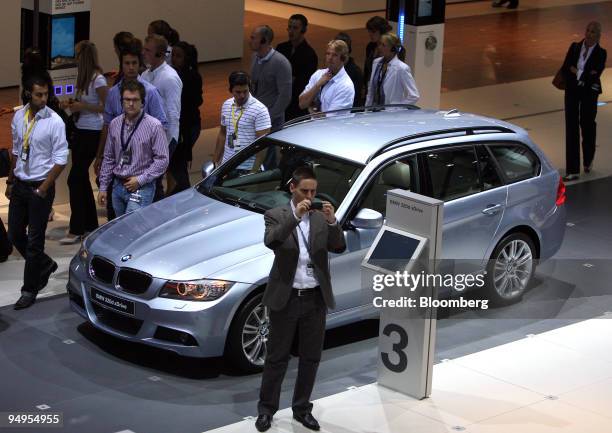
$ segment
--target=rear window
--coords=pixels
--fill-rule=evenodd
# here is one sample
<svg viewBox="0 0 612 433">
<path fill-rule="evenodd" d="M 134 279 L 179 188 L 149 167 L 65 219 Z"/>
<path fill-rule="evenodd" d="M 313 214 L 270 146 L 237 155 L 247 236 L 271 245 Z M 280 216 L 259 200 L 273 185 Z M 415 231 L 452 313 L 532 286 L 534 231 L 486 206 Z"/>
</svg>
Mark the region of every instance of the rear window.
<svg viewBox="0 0 612 433">
<path fill-rule="evenodd" d="M 533 177 L 538 175 L 540 170 L 540 162 L 535 153 L 525 146 L 520 144 L 496 144 L 488 146 L 491 152 L 498 163 L 506 179 L 510 183 L 515 182 Z"/>
</svg>

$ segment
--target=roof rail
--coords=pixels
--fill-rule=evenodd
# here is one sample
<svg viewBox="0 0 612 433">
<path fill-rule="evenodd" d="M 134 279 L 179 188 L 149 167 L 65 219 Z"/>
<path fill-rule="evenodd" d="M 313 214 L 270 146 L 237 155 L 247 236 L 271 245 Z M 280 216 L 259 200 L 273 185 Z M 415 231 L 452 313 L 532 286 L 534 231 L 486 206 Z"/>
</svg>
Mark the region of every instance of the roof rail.
<svg viewBox="0 0 612 433">
<path fill-rule="evenodd" d="M 513 130 L 506 127 L 495 125 L 484 125 L 482 126 L 475 126 L 459 128 L 453 128 L 415 134 L 402 137 L 391 141 L 385 144 L 377 151 L 368 158 L 368 162 L 391 148 L 395 145 L 400 144 L 406 141 L 412 140 L 425 141 L 420 139 L 429 139 L 436 136 L 457 133 L 457 134 L 474 135 L 480 132 L 485 133 L 516 133 Z"/>
<path fill-rule="evenodd" d="M 305 121 L 309 121 L 325 117 L 326 115 L 335 113 L 342 114 L 347 114 L 370 111 L 374 112 L 383 111 L 387 108 L 402 108 L 412 110 L 417 110 L 421 108 L 417 106 L 409 104 L 390 104 L 386 105 L 366 106 L 340 109 L 323 112 L 312 113 L 302 116 L 296 118 L 286 122 L 282 126 L 282 128 L 288 127 Z"/>
</svg>

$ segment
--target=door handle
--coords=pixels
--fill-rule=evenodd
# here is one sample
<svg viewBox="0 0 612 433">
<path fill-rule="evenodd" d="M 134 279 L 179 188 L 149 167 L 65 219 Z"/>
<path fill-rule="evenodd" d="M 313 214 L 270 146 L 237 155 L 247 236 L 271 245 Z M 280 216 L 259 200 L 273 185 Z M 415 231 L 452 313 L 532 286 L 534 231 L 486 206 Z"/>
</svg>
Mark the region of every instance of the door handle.
<svg viewBox="0 0 612 433">
<path fill-rule="evenodd" d="M 491 215 L 495 215 L 501 211 L 503 207 L 501 204 L 497 204 L 495 205 L 490 205 L 486 208 L 482 210 L 483 215 L 484 214 Z"/>
</svg>

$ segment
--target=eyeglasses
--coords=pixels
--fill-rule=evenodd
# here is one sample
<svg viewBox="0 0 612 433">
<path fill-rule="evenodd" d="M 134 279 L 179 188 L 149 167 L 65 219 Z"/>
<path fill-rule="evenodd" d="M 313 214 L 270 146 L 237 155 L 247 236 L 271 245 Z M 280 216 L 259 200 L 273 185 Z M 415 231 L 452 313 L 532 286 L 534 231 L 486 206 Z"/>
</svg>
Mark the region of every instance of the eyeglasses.
<svg viewBox="0 0 612 433">
<path fill-rule="evenodd" d="M 122 100 L 123 104 L 130 105 L 132 105 L 141 102 L 141 98 L 122 98 Z"/>
</svg>

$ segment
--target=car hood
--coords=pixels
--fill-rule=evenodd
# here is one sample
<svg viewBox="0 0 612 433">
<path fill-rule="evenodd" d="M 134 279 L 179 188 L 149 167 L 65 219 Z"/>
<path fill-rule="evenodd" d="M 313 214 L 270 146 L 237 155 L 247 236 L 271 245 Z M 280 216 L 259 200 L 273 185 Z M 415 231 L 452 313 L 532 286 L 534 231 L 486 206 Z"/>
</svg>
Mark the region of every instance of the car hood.
<svg viewBox="0 0 612 433">
<path fill-rule="evenodd" d="M 272 252 L 263 245 L 264 227 L 263 215 L 204 196 L 192 188 L 129 214 L 101 228 L 87 245 L 91 254 L 106 257 L 117 265 L 136 269 L 146 272 L 157 278 L 185 280 L 213 277 L 222 270 Z M 251 282 L 243 275 L 233 281 Z"/>
</svg>

